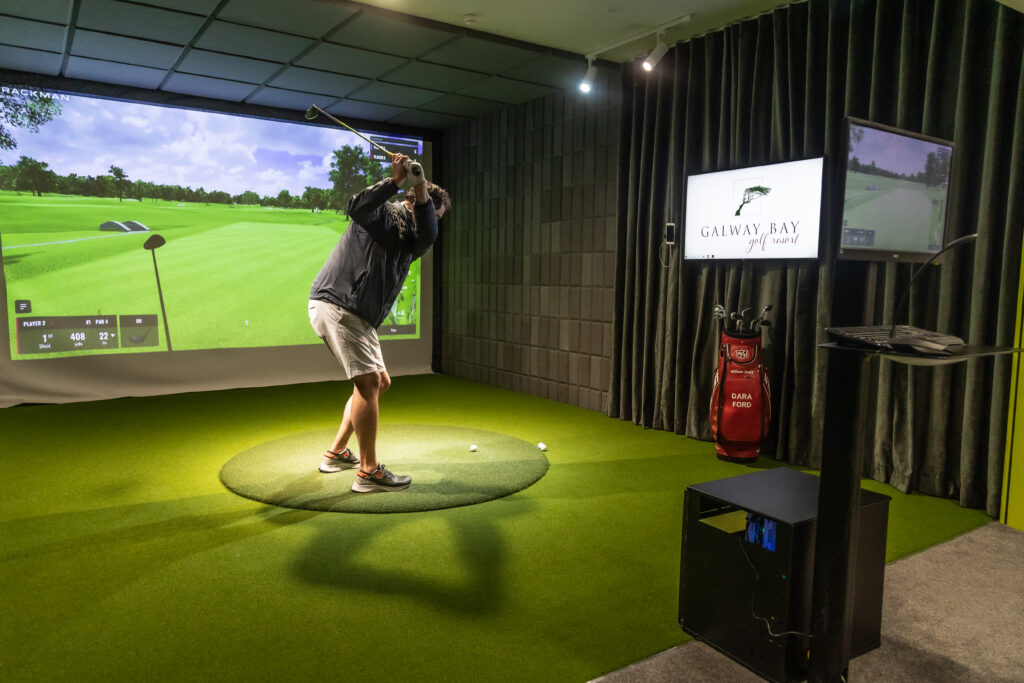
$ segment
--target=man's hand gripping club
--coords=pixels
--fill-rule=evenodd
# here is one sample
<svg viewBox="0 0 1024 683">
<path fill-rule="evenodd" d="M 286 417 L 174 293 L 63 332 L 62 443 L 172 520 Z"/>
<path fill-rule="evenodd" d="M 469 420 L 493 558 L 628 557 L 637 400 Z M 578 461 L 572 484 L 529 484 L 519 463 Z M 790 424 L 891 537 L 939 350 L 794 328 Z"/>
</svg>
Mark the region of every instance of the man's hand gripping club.
<svg viewBox="0 0 1024 683">
<path fill-rule="evenodd" d="M 412 160 L 407 156 L 402 154 L 394 154 L 392 160 L 393 165 L 392 178 L 396 185 L 407 190 L 425 182 L 426 178 L 420 163 Z"/>
</svg>

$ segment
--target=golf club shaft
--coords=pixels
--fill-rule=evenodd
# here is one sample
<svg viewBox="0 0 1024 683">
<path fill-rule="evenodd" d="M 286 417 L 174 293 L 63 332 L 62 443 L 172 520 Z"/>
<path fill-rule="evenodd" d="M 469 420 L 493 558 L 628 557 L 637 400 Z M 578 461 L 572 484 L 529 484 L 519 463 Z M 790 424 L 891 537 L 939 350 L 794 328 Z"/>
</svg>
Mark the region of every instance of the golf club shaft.
<svg viewBox="0 0 1024 683">
<path fill-rule="evenodd" d="M 393 157 L 396 155 L 381 145 L 369 139 L 347 124 L 327 112 L 314 103 L 309 109 L 314 109 L 336 123 L 344 127 L 390 156 Z"/>
</svg>

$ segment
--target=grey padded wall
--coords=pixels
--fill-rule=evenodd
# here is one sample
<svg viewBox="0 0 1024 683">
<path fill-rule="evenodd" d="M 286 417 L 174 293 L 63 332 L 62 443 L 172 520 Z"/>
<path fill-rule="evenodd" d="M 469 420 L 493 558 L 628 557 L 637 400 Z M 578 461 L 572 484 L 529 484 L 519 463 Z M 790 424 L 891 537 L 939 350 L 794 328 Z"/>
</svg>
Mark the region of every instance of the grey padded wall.
<svg viewBox="0 0 1024 683">
<path fill-rule="evenodd" d="M 453 375 L 602 412 L 608 396 L 614 278 L 616 192 L 620 94 L 617 73 L 602 72 L 590 95 L 561 91 L 484 116 L 446 131 L 444 143 L 444 174 L 455 207 L 441 224 L 442 238 L 442 370 Z"/>
</svg>

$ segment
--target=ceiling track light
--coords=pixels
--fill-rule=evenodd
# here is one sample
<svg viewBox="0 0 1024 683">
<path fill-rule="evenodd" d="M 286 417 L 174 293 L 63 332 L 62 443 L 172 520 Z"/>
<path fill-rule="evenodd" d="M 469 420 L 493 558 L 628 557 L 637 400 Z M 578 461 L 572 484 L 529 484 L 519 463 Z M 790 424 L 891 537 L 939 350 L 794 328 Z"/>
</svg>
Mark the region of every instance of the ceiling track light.
<svg viewBox="0 0 1024 683">
<path fill-rule="evenodd" d="M 662 39 L 664 32 L 680 24 L 691 21 L 694 15 L 690 12 L 677 17 L 658 26 L 631 35 L 605 46 L 585 54 L 588 64 L 588 68 L 584 77 L 579 86 L 581 92 L 587 93 L 591 91 L 596 72 L 594 62 L 598 56 L 609 51 L 643 39 L 652 35 L 657 35 L 658 44 L 647 57 L 643 65 L 645 70 L 651 71 L 662 57 L 666 54 L 669 48 Z"/>
<path fill-rule="evenodd" d="M 587 56 L 588 68 L 582 80 L 579 85 L 579 88 L 582 93 L 587 93 L 591 92 L 594 80 L 597 74 L 597 70 L 593 63 L 593 57 Z"/>
<path fill-rule="evenodd" d="M 658 42 L 656 46 L 649 54 L 642 64 L 644 70 L 650 72 L 664 56 L 667 52 L 669 48 L 662 40 L 660 32 L 658 35 Z"/>
</svg>

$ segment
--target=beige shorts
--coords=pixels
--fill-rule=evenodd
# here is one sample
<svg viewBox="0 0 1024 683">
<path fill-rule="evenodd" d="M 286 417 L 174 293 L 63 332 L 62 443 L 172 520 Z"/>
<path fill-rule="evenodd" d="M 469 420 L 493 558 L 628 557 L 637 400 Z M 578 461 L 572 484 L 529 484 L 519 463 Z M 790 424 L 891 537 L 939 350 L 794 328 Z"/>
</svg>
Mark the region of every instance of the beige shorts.
<svg viewBox="0 0 1024 683">
<path fill-rule="evenodd" d="M 376 329 L 355 314 L 331 303 L 318 300 L 309 300 L 309 314 L 311 325 L 318 336 L 323 339 L 334 356 L 340 363 L 349 379 L 357 376 L 385 370 L 380 344 Z"/>
</svg>

